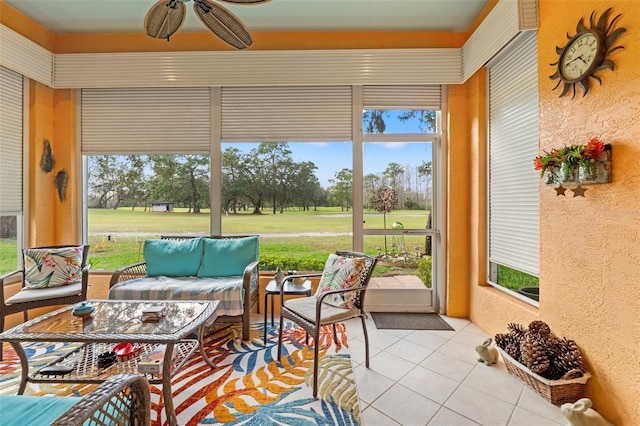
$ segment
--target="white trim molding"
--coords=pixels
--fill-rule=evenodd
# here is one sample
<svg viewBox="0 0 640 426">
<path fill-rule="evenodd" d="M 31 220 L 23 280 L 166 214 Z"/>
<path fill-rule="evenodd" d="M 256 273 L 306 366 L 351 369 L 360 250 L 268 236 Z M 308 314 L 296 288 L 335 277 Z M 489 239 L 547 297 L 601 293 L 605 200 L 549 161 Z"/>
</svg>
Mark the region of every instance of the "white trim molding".
<svg viewBox="0 0 640 426">
<path fill-rule="evenodd" d="M 501 0 L 491 11 L 462 48 L 369 49 L 303 50 L 277 51 L 233 51 L 101 53 L 54 54 L 5 26 L 0 24 L 0 65 L 24 75 L 56 89 L 73 88 L 181 87 L 221 86 L 226 87 L 252 86 L 363 85 L 421 85 L 462 84 L 520 32 L 538 28 L 537 0 Z"/>
<path fill-rule="evenodd" d="M 245 86 L 306 86 L 372 84 L 436 84 L 459 83 L 462 77 L 461 58 L 461 49 L 390 49 L 354 50 L 269 51 L 211 52 L 173 52 L 86 54 L 56 54 L 55 88 L 81 87 L 93 88 L 183 86 L 220 86 L 224 87 Z"/>
<path fill-rule="evenodd" d="M 463 80 L 465 81 L 490 60 L 515 37 L 522 31 L 535 30 L 539 27 L 538 16 L 538 0 L 501 0 L 491 11 L 463 46 Z"/>
<path fill-rule="evenodd" d="M 16 32 L 5 26 L 0 23 L 0 65 L 15 72 L 44 84 L 50 87 L 54 87 L 53 82 L 53 76 L 54 54 Z"/>
</svg>

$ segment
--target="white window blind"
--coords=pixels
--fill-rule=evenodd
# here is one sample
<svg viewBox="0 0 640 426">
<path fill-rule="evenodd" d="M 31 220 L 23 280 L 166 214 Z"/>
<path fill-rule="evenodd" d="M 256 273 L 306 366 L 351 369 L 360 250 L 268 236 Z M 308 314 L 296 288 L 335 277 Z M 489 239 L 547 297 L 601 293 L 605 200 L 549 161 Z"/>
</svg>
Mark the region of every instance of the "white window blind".
<svg viewBox="0 0 640 426">
<path fill-rule="evenodd" d="M 211 103 L 210 88 L 142 88 L 120 89 L 82 89 L 82 153 L 87 154 L 206 154 L 210 153 L 211 127 Z"/>
<path fill-rule="evenodd" d="M 363 86 L 363 105 L 365 109 L 399 109 L 434 110 L 441 110 L 441 85 L 426 85 L 392 86 L 384 85 L 382 86 Z"/>
<path fill-rule="evenodd" d="M 222 140 L 226 142 L 241 141 L 262 141 L 275 142 L 298 141 L 346 141 L 352 138 L 351 106 L 352 96 L 350 86 L 334 86 L 306 87 L 223 87 L 221 93 L 222 114 L 221 119 Z"/>
<path fill-rule="evenodd" d="M 0 66 L 0 215 L 18 215 L 22 213 L 22 192 L 23 162 L 22 158 L 23 122 L 23 79 L 21 75 Z"/>
<path fill-rule="evenodd" d="M 539 275 L 539 178 L 531 163 L 538 153 L 539 139 L 539 112 L 536 32 L 530 32 L 517 39 L 505 54 L 497 58 L 489 68 L 489 108 L 490 112 L 489 135 L 489 249 L 490 261 L 534 275 Z"/>
</svg>

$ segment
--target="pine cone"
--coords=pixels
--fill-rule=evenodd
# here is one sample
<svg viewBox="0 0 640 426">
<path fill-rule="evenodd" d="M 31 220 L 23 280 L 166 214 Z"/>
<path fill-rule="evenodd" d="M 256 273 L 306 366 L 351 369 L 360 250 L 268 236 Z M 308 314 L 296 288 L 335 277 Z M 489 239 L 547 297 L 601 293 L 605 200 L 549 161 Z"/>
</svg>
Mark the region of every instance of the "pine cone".
<svg viewBox="0 0 640 426">
<path fill-rule="evenodd" d="M 521 351 L 521 345 L 518 343 L 510 343 L 505 347 L 505 352 L 512 358 L 518 362 L 522 364 L 523 364 L 522 356 Z"/>
<path fill-rule="evenodd" d="M 528 332 L 521 346 L 521 351 L 523 364 L 527 366 L 534 373 L 541 375 L 549 369 L 550 363 L 549 357 L 546 352 L 544 343 L 538 335 Z"/>
<path fill-rule="evenodd" d="M 567 373 L 573 370 L 579 370 L 585 372 L 583 356 L 575 341 L 564 338 L 562 339 L 557 339 L 555 346 L 556 356 L 555 362 L 558 366 L 562 373 L 561 376 L 563 376 Z"/>
<path fill-rule="evenodd" d="M 529 325 L 528 332 L 533 333 L 545 338 L 549 338 L 552 334 L 549 325 L 544 322 L 539 320 L 534 320 Z"/>
<path fill-rule="evenodd" d="M 525 335 L 527 331 L 526 327 L 525 329 L 521 324 L 514 323 L 508 323 L 507 328 L 511 334 L 523 340 Z"/>
<path fill-rule="evenodd" d="M 510 341 L 512 337 L 508 334 L 503 333 L 499 333 L 495 335 L 494 340 L 497 346 L 504 350 Z"/>
<path fill-rule="evenodd" d="M 521 342 L 521 338 L 518 336 L 516 336 L 511 332 L 507 334 L 495 334 L 495 341 L 496 345 L 505 351 L 512 358 L 521 362 L 521 353 L 520 348 Z"/>
</svg>

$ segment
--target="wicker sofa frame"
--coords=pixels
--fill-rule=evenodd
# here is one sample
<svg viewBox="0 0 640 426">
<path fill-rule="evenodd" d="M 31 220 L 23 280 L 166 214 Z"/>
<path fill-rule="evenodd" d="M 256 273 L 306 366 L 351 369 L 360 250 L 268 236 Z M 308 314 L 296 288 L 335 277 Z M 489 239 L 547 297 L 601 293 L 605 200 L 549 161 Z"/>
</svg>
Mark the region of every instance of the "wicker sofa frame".
<svg viewBox="0 0 640 426">
<path fill-rule="evenodd" d="M 255 304 L 259 311 L 259 261 L 255 261 L 246 266 L 243 276 L 243 293 L 245 296 L 243 304 L 243 314 L 234 316 L 221 315 L 217 317 L 216 323 L 242 323 L 242 340 L 250 340 L 250 314 Z M 147 276 L 146 266 L 146 262 L 139 262 L 131 265 L 125 266 L 115 271 L 111 278 L 109 288 L 118 283 Z M 179 240 L 184 240 L 196 237 L 187 236 L 163 235 L 160 239 Z M 220 239 L 233 239 L 246 237 L 250 235 L 234 235 L 232 236 L 208 236 L 205 238 Z M 253 286 L 253 291 L 250 290 Z"/>
</svg>

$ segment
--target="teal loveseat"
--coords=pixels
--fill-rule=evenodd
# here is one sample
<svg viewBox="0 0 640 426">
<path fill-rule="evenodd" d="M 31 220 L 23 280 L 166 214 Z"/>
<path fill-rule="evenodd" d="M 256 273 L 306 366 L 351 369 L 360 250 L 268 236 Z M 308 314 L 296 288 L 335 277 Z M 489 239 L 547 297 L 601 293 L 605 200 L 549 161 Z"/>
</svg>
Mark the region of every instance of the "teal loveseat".
<svg viewBox="0 0 640 426">
<path fill-rule="evenodd" d="M 144 262 L 126 266 L 117 270 L 113 275 L 110 282 L 109 299 L 128 300 L 219 300 L 216 322 L 242 322 L 242 340 L 250 340 L 250 312 L 253 306 L 259 304 L 259 236 L 224 236 L 198 237 L 164 236 L 156 240 L 146 240 L 144 246 Z"/>
</svg>

